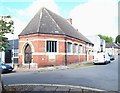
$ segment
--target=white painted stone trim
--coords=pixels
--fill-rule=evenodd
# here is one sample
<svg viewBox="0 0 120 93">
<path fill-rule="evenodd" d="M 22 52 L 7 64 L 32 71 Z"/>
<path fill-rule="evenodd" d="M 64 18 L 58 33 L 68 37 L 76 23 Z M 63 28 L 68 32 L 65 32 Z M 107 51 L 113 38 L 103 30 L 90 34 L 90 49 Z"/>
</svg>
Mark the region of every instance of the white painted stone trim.
<svg viewBox="0 0 120 93">
<path fill-rule="evenodd" d="M 25 48 L 28 43 L 31 47 L 31 49 L 32 53 L 34 53 L 35 49 L 34 51 L 34 47 L 31 41 L 30 40 L 26 40 L 26 43 L 25 41 L 22 47 L 21 46 L 21 50 L 19 54 L 19 55 L 22 54 L 22 64 L 24 65 L 25 64 L 24 61 L 24 55 L 25 57 L 24 52 Z M 33 59 L 32 60 L 31 63 L 33 63 Z M 32 59 L 33 57 L 33 55 L 32 55 Z"/>
<path fill-rule="evenodd" d="M 52 40 L 56 40 L 60 42 L 65 42 L 65 40 L 60 40 L 52 38 L 48 38 L 50 39 L 34 39 L 29 41 L 41 41 Z M 26 40 L 21 40 L 18 42 L 26 42 Z"/>
</svg>

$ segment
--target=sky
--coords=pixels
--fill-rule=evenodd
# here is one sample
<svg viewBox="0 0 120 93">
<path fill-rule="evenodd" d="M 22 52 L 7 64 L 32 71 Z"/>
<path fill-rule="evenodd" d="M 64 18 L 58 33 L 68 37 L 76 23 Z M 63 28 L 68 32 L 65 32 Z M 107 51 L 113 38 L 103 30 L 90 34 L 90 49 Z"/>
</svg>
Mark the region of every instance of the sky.
<svg viewBox="0 0 120 93">
<path fill-rule="evenodd" d="M 113 37 L 114 39 L 118 34 L 118 0 L 0 0 L 0 15 L 11 15 L 14 22 L 14 27 L 15 27 L 14 31 L 14 35 L 7 35 L 8 38 L 11 39 L 15 38 L 14 39 L 18 38 L 18 36 L 29 22 L 34 16 L 38 10 L 42 7 L 45 7 L 59 15 L 66 19 L 71 18 L 72 18 L 73 23 L 72 25 L 85 36 L 90 36 L 100 34 Z"/>
</svg>

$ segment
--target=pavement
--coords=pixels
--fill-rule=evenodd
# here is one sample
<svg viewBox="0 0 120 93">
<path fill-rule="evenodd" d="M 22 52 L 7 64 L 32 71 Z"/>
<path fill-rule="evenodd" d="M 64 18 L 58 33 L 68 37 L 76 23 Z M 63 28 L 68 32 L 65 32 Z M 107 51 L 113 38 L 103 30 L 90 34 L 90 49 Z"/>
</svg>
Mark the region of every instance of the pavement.
<svg viewBox="0 0 120 93">
<path fill-rule="evenodd" d="M 13 85 L 3 87 L 5 88 L 3 92 L 1 93 L 11 93 L 9 92 L 15 93 L 19 93 L 17 92 L 22 93 L 23 92 L 32 93 L 36 92 L 41 93 L 49 93 L 47 92 L 52 93 L 116 93 L 118 92 L 106 91 L 97 89 L 84 87 L 80 86 L 76 86 L 66 85 L 58 85 L 54 84 L 56 85 L 52 84 L 25 84 L 21 85 Z"/>
<path fill-rule="evenodd" d="M 60 70 L 73 69 L 83 67 L 93 67 L 94 66 L 92 62 L 77 62 L 79 63 L 70 64 L 66 66 L 60 65 L 62 66 L 57 66 L 47 67 L 33 68 L 32 67 L 30 68 L 26 67 L 28 68 L 24 67 L 26 68 L 16 67 L 14 69 L 15 72 L 40 72 L 53 71 Z"/>
<path fill-rule="evenodd" d="M 0 93 L 2 92 L 2 87 L 0 82 Z"/>
</svg>

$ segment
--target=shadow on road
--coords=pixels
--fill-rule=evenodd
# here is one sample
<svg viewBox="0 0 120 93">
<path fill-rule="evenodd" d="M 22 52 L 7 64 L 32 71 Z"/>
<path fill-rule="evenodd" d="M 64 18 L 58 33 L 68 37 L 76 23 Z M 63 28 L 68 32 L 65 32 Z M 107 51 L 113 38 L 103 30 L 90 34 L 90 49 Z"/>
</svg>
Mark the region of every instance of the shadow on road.
<svg viewBox="0 0 120 93">
<path fill-rule="evenodd" d="M 110 63 L 108 63 L 96 63 L 93 65 L 106 65 Z"/>
<path fill-rule="evenodd" d="M 11 71 L 9 72 L 5 72 L 1 74 L 5 74 L 16 73 L 16 71 Z"/>
</svg>

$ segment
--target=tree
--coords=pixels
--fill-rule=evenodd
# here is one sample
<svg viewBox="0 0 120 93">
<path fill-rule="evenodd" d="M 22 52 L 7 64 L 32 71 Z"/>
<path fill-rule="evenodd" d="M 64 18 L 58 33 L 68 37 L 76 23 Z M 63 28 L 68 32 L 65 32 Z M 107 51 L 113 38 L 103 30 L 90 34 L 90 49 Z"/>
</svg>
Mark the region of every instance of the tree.
<svg viewBox="0 0 120 93">
<path fill-rule="evenodd" d="M 9 46 L 8 39 L 5 35 L 9 33 L 13 34 L 14 27 L 13 26 L 14 22 L 11 20 L 11 16 L 0 16 L 0 52 L 3 51 L 5 51 L 8 46 Z"/>
<path fill-rule="evenodd" d="M 11 16 L 0 16 L 0 52 L 5 51 L 6 51 L 6 49 L 9 45 L 8 39 L 5 35 L 9 33 L 13 34 L 14 27 L 13 26 L 14 22 L 11 20 Z M 4 89 L 4 85 L 2 81 L 1 80 L 0 78 L 0 88 L 2 91 Z M 0 74 L 1 76 L 1 72 Z M 2 55 L 1 54 L 1 56 L 2 56 Z M 1 89 L 1 88 L 2 88 L 3 89 Z"/>
<path fill-rule="evenodd" d="M 97 35 L 102 39 L 104 39 L 106 43 L 107 42 L 113 42 L 113 38 L 111 37 L 110 37 L 103 35 L 99 35 L 101 34 Z"/>
<path fill-rule="evenodd" d="M 120 44 L 120 35 L 118 35 L 115 40 L 115 43 L 119 44 L 118 43 Z"/>
</svg>

